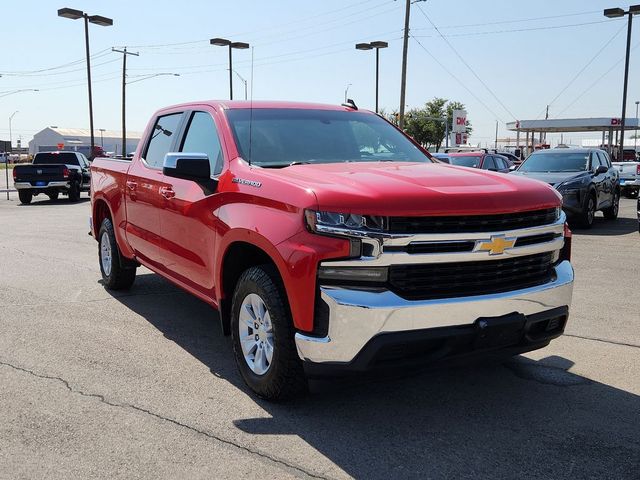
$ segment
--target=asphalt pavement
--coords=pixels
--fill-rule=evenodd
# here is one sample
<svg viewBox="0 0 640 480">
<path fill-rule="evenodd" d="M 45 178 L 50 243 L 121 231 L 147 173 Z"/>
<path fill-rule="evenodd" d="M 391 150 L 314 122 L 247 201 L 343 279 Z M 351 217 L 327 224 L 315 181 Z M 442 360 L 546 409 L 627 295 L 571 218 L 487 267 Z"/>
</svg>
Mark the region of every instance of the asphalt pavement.
<svg viewBox="0 0 640 480">
<path fill-rule="evenodd" d="M 634 201 L 623 198 L 618 221 L 606 221 L 599 213 L 593 230 L 573 232 L 573 253 L 576 281 L 570 320 L 565 335 L 546 348 L 499 364 L 480 364 L 388 379 L 363 379 L 315 384 L 311 394 L 292 403 L 275 404 L 256 399 L 243 383 L 235 367 L 228 338 L 222 337 L 215 310 L 142 267 L 130 292 L 110 293 L 101 286 L 96 243 L 88 234 L 89 203 L 85 193 L 77 204 L 37 197 L 31 205 L 21 207 L 14 192 L 9 201 L 0 196 L 0 478 L 86 479 L 91 478 L 350 478 L 367 479 L 410 478 L 464 478 L 640 479 L 640 244 Z"/>
</svg>

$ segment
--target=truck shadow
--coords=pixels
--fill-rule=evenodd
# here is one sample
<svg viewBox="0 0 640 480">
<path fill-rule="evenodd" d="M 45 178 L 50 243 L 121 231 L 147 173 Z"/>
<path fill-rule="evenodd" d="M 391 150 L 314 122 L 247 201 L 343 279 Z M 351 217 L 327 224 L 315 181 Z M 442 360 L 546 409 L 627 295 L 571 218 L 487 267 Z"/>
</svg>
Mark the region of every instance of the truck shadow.
<svg viewBox="0 0 640 480">
<path fill-rule="evenodd" d="M 79 200 L 75 202 L 71 202 L 65 197 L 61 197 L 55 200 L 51 200 L 45 195 L 39 195 L 33 198 L 32 202 L 26 205 L 18 202 L 16 206 L 23 207 L 36 207 L 34 206 L 42 207 L 64 205 L 74 205 L 86 203 L 90 201 L 90 198 L 82 196 Z"/>
<path fill-rule="evenodd" d="M 295 435 L 351 477 L 364 479 L 415 478 L 636 478 L 640 467 L 640 396 L 568 372 L 574 363 L 569 359 L 551 356 L 538 361 L 519 356 L 504 363 L 451 368 L 389 378 L 315 382 L 312 395 L 289 403 L 277 404 L 255 399 L 269 417 L 234 419 L 233 423 L 241 432 L 266 438 L 254 440 L 260 450 L 322 477 L 323 470 L 314 470 L 314 462 L 274 448 L 274 435 Z M 139 275 L 131 295 L 113 295 L 116 299 L 146 319 L 165 336 L 210 369 L 212 373 L 251 395 L 236 370 L 229 341 L 221 334 L 215 310 L 155 275 Z"/>
</svg>

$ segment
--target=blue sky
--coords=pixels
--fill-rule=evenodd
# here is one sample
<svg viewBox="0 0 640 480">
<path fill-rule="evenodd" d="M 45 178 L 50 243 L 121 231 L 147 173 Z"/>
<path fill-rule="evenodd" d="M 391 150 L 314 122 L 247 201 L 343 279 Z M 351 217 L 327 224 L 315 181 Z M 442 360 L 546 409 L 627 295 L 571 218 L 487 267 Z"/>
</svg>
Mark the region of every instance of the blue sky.
<svg viewBox="0 0 640 480">
<path fill-rule="evenodd" d="M 253 98 L 340 103 L 349 84 L 349 96 L 364 108 L 374 108 L 374 53 L 354 50 L 355 42 L 386 40 L 390 48 L 381 51 L 380 105 L 388 110 L 398 109 L 404 1 L 386 0 L 265 0 L 134 1 L 26 0 L 19 2 L 3 2 L 3 27 L 0 31 L 0 43 L 4 46 L 0 71 L 0 93 L 35 87 L 40 90 L 0 97 L 0 138 L 8 140 L 8 115 L 19 109 L 13 120 L 14 142 L 20 135 L 26 144 L 36 132 L 49 125 L 74 128 L 88 128 L 87 99 L 82 22 L 57 17 L 57 8 L 70 7 L 113 18 L 113 27 L 90 26 L 93 60 L 95 128 L 120 129 L 121 55 L 110 52 L 111 47 L 127 45 L 141 56 L 129 58 L 129 80 L 128 93 L 128 129 L 141 131 L 154 110 L 173 103 L 214 98 L 228 99 L 227 49 L 209 45 L 208 38 L 223 37 L 250 43 L 254 48 Z M 596 0 L 526 1 L 429 0 L 412 5 L 407 94 L 408 108 L 419 106 L 436 96 L 465 102 L 474 130 L 471 142 L 492 142 L 498 119 L 500 136 L 507 135 L 503 122 L 541 117 L 548 102 L 551 117 L 620 116 L 626 21 L 605 19 L 602 9 L 630 4 Z M 640 48 L 632 51 L 627 115 L 635 115 L 635 100 L 640 98 Z M 234 69 L 247 80 L 251 80 L 251 50 L 235 50 Z M 235 75 L 233 88 L 237 99 L 243 96 L 243 82 Z M 157 73 L 179 73 L 181 77 L 163 76 L 142 80 L 143 76 Z M 33 72 L 79 61 L 63 68 Z M 637 32 L 631 45 L 640 43 Z"/>
</svg>

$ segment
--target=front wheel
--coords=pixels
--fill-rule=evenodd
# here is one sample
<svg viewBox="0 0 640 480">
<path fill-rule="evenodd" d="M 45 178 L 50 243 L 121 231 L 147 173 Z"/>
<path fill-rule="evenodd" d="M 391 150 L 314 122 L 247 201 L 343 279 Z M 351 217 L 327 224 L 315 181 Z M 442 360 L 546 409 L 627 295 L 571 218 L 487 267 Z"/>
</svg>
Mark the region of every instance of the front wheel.
<svg viewBox="0 0 640 480">
<path fill-rule="evenodd" d="M 236 362 L 244 381 L 258 396 L 271 400 L 281 400 L 293 397 L 306 390 L 306 381 L 301 361 L 298 356 L 294 341 L 295 332 L 280 277 L 274 267 L 267 265 L 251 267 L 242 274 L 236 286 L 232 301 L 231 330 L 233 349 Z"/>
<path fill-rule="evenodd" d="M 109 289 L 114 290 L 125 290 L 130 288 L 134 282 L 137 269 L 133 266 L 122 266 L 128 262 L 122 262 L 122 256 L 116 241 L 112 223 L 110 219 L 104 219 L 98 234 L 98 254 L 100 267 L 104 286 Z"/>
<path fill-rule="evenodd" d="M 613 220 L 617 219 L 619 210 L 620 193 L 617 190 L 614 195 L 611 207 L 604 209 L 603 213 L 606 219 Z"/>
<path fill-rule="evenodd" d="M 24 204 L 30 204 L 32 200 L 33 196 L 32 192 L 29 190 L 18 190 L 18 195 L 21 203 Z"/>
<path fill-rule="evenodd" d="M 583 209 L 579 216 L 579 223 L 582 228 L 589 229 L 592 227 L 594 221 L 596 210 L 596 198 L 594 193 L 590 193 L 588 197 L 585 202 Z"/>
</svg>

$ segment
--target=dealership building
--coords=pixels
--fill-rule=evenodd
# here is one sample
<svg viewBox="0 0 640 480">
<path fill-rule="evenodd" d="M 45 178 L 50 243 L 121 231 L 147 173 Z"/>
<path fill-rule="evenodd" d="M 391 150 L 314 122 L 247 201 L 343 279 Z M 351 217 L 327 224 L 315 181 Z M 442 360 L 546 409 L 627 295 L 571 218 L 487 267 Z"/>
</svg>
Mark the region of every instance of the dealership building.
<svg viewBox="0 0 640 480">
<path fill-rule="evenodd" d="M 90 149 L 91 140 L 90 135 L 90 130 L 86 129 L 75 129 L 52 127 L 47 127 L 34 135 L 33 139 L 29 143 L 29 153 L 32 155 L 40 151 L 67 150 L 78 151 L 88 156 Z M 105 152 L 112 152 L 116 155 L 122 155 L 122 132 L 118 131 L 99 129 L 94 130 L 94 142 L 96 146 L 102 147 Z M 138 132 L 127 132 L 127 138 L 126 153 L 130 153 L 135 151 L 142 135 Z"/>
</svg>

